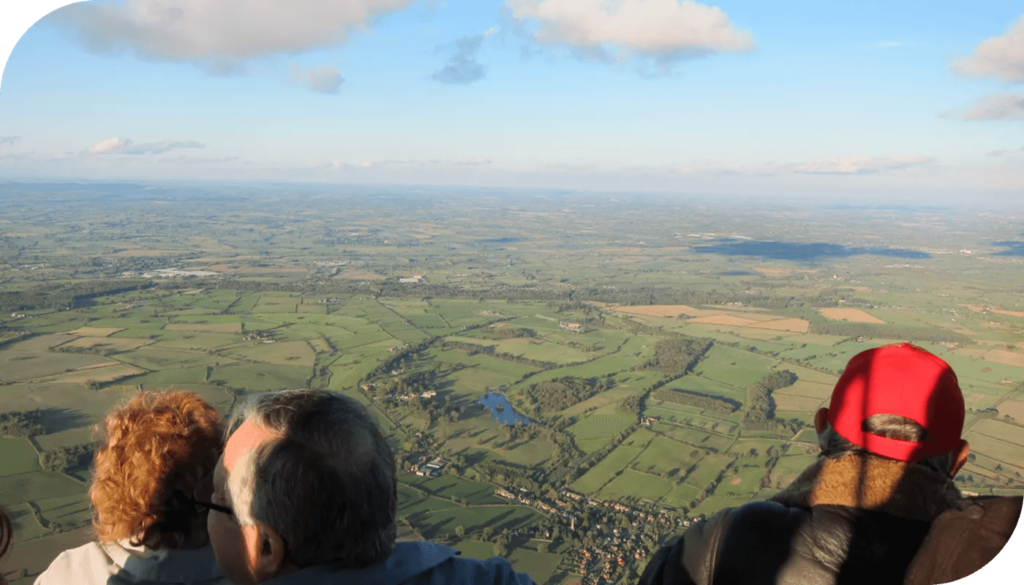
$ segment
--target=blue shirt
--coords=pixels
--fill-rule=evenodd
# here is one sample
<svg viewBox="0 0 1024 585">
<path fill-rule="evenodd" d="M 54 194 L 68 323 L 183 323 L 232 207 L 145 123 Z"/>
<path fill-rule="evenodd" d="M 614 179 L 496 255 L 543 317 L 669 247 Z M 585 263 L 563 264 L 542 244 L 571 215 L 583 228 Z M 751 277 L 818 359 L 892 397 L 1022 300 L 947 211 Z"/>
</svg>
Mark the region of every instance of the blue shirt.
<svg viewBox="0 0 1024 585">
<path fill-rule="evenodd" d="M 524 574 L 515 573 L 508 561 L 500 557 L 495 557 L 485 561 L 459 557 L 459 551 L 443 546 L 427 542 L 397 542 L 391 556 L 382 563 L 362 569 L 334 569 L 329 566 L 310 567 L 267 581 L 263 585 L 341 584 L 350 585 L 463 585 L 475 584 L 502 585 L 537 585 L 530 577 Z"/>
</svg>

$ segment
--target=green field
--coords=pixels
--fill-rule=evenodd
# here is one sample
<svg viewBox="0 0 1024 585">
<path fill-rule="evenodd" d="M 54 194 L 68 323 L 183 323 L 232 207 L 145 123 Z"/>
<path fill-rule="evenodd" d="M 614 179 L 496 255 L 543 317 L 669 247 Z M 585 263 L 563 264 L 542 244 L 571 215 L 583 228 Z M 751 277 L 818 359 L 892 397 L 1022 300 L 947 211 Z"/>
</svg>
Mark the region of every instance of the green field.
<svg viewBox="0 0 1024 585">
<path fill-rule="evenodd" d="M 7 476 L 39 470 L 38 455 L 26 438 L 0 438 L 0 476 Z"/>
<path fill-rule="evenodd" d="M 669 493 L 674 485 L 671 481 L 663 478 L 627 469 L 606 485 L 596 496 L 600 499 L 606 499 L 617 500 L 629 496 L 636 497 L 654 502 L 658 501 Z"/>
<path fill-rule="evenodd" d="M 628 426 L 628 422 L 621 416 L 614 414 L 598 415 L 585 418 L 568 429 L 578 440 L 588 440 L 609 438 L 616 435 Z"/>
<path fill-rule="evenodd" d="M 464 545 L 468 554 L 491 557 L 494 543 L 483 541 L 482 529 L 560 528 L 556 555 L 529 529 L 513 538 L 512 563 L 546 585 L 567 585 L 583 543 L 567 539 L 569 516 L 496 497 L 495 489 L 518 490 L 551 506 L 569 490 L 654 513 L 673 507 L 678 519 L 772 496 L 817 458 L 813 411 L 827 403 L 839 373 L 853 354 L 889 342 L 901 327 L 954 366 L 970 410 L 964 429 L 973 455 L 956 485 L 980 493 L 1024 493 L 1024 390 L 1024 319 L 1015 315 L 1024 281 L 1018 258 L 989 253 L 993 241 L 1020 239 L 1018 218 L 949 218 L 942 212 L 899 211 L 908 221 L 890 222 L 892 210 L 847 210 L 837 222 L 834 209 L 802 208 L 798 219 L 751 206 L 697 205 L 684 197 L 659 202 L 623 195 L 595 198 L 571 192 L 531 193 L 509 200 L 479 189 L 444 189 L 445 202 L 404 189 L 311 187 L 309 196 L 223 198 L 224 213 L 214 214 L 167 193 L 119 196 L 117 205 L 134 218 L 129 232 L 87 198 L 11 185 L 12 211 L 1 219 L 0 301 L 13 305 L 0 312 L 0 412 L 42 409 L 44 431 L 32 439 L 41 450 L 94 441 L 93 425 L 138 390 L 193 390 L 224 413 L 246 393 L 315 386 L 342 391 L 368 408 L 397 452 L 402 535 Z M 40 506 L 43 521 L 69 528 L 88 522 L 87 469 L 67 475 L 44 473 L 28 439 L 0 439 L 0 503 L 14 515 L 19 554 L 7 562 L 14 570 L 46 565 L 70 533 L 51 534 L 36 522 L 26 502 Z M 978 251 L 972 255 L 934 253 L 903 269 L 901 262 L 868 254 L 800 260 L 700 252 L 730 234 L 815 244 L 823 237 L 793 226 L 804 223 L 838 240 L 919 250 L 954 249 L 939 236 L 955 228 L 957 246 Z M 749 389 L 771 371 L 795 372 L 797 383 L 773 392 L 774 417 L 799 423 L 784 435 L 741 429 Z M 564 377 L 609 379 L 608 390 L 572 395 L 548 413 L 525 392 L 531 385 Z M 688 367 L 650 363 L 659 344 L 680 334 L 715 340 L 709 351 Z M 656 388 L 695 392 L 734 401 L 740 409 L 730 414 L 654 399 Z M 531 424 L 503 427 L 478 400 L 487 391 L 501 392 Z M 582 501 L 563 504 L 590 517 L 579 536 L 617 522 L 617 511 Z M 821 308 L 858 308 L 887 322 L 877 327 L 822 318 Z M 439 456 L 455 462 L 440 478 L 414 476 L 410 465 Z M 215 277 L 140 276 L 158 266 L 213 271 Z M 806 319 L 815 333 L 765 328 L 784 319 Z M 444 343 L 491 347 L 501 357 Z M 585 334 L 565 330 L 565 323 L 585 323 Z M 682 527 L 657 528 L 662 542 Z M 771 468 L 768 447 L 784 452 Z M 398 279 L 422 274 L 420 283 L 398 283 Z M 704 489 L 725 471 L 710 495 Z"/>
<path fill-rule="evenodd" d="M 296 366 L 268 365 L 263 364 L 248 364 L 216 367 L 208 378 L 211 383 L 222 383 L 228 386 L 246 389 L 252 391 L 264 391 L 306 387 L 307 381 L 312 374 L 311 368 Z"/>
<path fill-rule="evenodd" d="M 633 459 L 641 453 L 643 449 L 628 447 L 619 447 L 593 467 L 572 484 L 572 489 L 581 493 L 590 494 L 597 491 L 618 473 L 623 471 Z"/>
</svg>

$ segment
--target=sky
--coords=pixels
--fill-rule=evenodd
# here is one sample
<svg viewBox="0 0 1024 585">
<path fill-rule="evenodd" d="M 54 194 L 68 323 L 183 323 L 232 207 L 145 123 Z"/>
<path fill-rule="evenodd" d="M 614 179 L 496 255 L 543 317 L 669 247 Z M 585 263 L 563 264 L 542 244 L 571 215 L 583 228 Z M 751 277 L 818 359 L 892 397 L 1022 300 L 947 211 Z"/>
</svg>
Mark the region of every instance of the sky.
<svg viewBox="0 0 1024 585">
<path fill-rule="evenodd" d="M 693 194 L 956 201 L 988 198 L 1013 204 L 1024 201 L 1024 6 L 1018 1 L 723 1 L 707 3 L 670 0 L 94 0 L 61 7 L 63 0 L 0 0 L 0 49 L 14 45 L 0 79 L 0 178 L 11 180 L 154 180 L 487 186 Z"/>
</svg>

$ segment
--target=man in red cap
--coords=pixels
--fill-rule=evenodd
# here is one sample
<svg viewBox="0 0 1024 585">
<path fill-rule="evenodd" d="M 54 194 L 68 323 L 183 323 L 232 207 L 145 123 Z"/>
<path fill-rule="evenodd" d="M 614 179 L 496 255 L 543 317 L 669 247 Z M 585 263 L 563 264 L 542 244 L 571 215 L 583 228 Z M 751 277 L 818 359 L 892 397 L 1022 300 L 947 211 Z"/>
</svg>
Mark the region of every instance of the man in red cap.
<svg viewBox="0 0 1024 585">
<path fill-rule="evenodd" d="M 814 419 L 822 454 L 792 484 L 769 500 L 721 510 L 708 520 L 691 526 L 675 543 L 658 550 L 641 577 L 641 585 L 703 584 L 707 585 L 881 583 L 929 584 L 950 582 L 973 573 L 993 559 L 1009 539 L 1021 513 L 1022 498 L 964 498 L 952 480 L 969 455 L 969 446 L 961 437 L 964 420 L 964 400 L 955 374 L 944 360 L 912 344 L 896 344 L 861 352 L 850 361 L 834 390 L 829 407 L 818 410 Z"/>
</svg>

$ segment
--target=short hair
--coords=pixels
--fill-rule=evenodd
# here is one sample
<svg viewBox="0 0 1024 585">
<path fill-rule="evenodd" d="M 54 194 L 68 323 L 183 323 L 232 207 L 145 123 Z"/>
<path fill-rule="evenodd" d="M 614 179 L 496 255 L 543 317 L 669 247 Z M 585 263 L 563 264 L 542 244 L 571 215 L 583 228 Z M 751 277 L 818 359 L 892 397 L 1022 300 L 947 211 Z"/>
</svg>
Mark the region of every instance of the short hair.
<svg viewBox="0 0 1024 585">
<path fill-rule="evenodd" d="M 133 397 L 124 407 L 111 411 L 102 422 L 100 443 L 94 459 L 94 471 L 89 493 L 95 512 L 93 525 L 100 541 L 109 542 L 130 538 L 133 546 L 144 545 L 152 549 L 178 548 L 188 543 L 207 538 L 205 521 L 207 512 L 181 500 L 174 492 L 192 495 L 197 488 L 212 485 L 212 474 L 223 447 L 223 419 L 219 412 L 193 392 L 142 392 Z"/>
<path fill-rule="evenodd" d="M 927 430 L 914 420 L 896 414 L 875 414 L 862 421 L 862 430 L 867 433 L 878 435 L 890 439 L 920 443 L 927 439 Z M 878 457 L 882 456 L 871 452 L 839 435 L 829 423 L 819 437 L 819 442 L 823 455 L 828 456 L 850 453 L 865 453 Z M 948 474 L 955 463 L 955 451 L 937 456 L 919 459 L 915 462 L 941 474 Z"/>
<path fill-rule="evenodd" d="M 317 565 L 331 565 L 341 568 L 361 568 L 381 562 L 390 556 L 396 536 L 397 495 L 396 468 L 392 450 L 370 414 L 362 404 L 343 394 L 325 390 L 289 390 L 279 392 L 251 395 L 235 409 L 228 426 L 228 437 L 244 422 L 249 421 L 280 436 L 265 442 L 240 458 L 227 483 L 235 514 L 243 525 L 251 525 L 258 521 L 274 529 L 286 543 L 288 561 L 300 568 Z"/>
<path fill-rule="evenodd" d="M 10 550 L 13 542 L 13 527 L 10 519 L 4 510 L 0 507 L 0 560 L 1 562 Z M 6 585 L 7 582 L 1 570 L 0 573 L 0 585 Z"/>
</svg>

